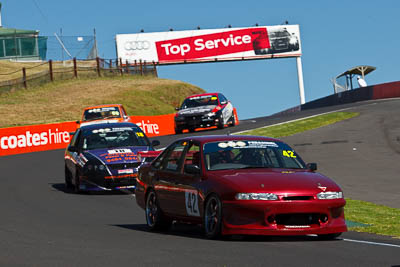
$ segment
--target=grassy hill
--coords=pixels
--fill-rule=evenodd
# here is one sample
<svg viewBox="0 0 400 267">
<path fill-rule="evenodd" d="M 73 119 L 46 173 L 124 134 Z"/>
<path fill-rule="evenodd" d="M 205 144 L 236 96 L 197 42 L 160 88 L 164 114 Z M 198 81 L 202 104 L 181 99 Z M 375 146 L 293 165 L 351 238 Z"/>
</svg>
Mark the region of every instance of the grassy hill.
<svg viewBox="0 0 400 267">
<path fill-rule="evenodd" d="M 49 83 L 40 87 L 18 90 L 14 92 L 2 94 L 0 96 L 0 128 L 35 124 L 50 123 L 68 121 L 74 121 L 80 119 L 84 107 L 88 106 L 111 103 L 120 103 L 124 105 L 129 115 L 156 115 L 173 113 L 178 105 L 182 102 L 184 98 L 190 95 L 205 92 L 201 88 L 179 81 L 156 78 L 152 77 L 130 76 L 123 77 L 88 79 L 78 79 Z"/>
</svg>

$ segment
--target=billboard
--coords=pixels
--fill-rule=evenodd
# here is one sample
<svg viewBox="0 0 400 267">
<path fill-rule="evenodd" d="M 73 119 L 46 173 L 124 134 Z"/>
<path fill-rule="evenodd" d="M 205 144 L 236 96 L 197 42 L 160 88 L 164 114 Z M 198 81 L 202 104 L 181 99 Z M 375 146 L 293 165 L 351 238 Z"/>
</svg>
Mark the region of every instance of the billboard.
<svg viewBox="0 0 400 267">
<path fill-rule="evenodd" d="M 157 32 L 153 33 L 121 34 L 116 35 L 117 56 L 125 62 L 127 61 L 131 63 L 142 61 L 165 64 L 223 61 L 232 60 L 242 60 L 281 57 L 297 57 L 301 56 L 301 47 L 299 25 L 279 25 L 277 26 L 262 26 L 242 28 L 231 28 L 177 31 Z"/>
</svg>

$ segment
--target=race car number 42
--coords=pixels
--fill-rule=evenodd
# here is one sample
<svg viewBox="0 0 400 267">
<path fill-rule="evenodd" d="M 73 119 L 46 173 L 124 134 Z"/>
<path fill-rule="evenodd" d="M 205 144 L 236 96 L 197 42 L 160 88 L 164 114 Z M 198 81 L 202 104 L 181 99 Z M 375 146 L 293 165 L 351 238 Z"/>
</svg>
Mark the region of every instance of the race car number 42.
<svg viewBox="0 0 400 267">
<path fill-rule="evenodd" d="M 185 201 L 187 214 L 191 216 L 200 216 L 198 205 L 198 197 L 197 193 L 191 192 L 185 192 Z"/>
</svg>

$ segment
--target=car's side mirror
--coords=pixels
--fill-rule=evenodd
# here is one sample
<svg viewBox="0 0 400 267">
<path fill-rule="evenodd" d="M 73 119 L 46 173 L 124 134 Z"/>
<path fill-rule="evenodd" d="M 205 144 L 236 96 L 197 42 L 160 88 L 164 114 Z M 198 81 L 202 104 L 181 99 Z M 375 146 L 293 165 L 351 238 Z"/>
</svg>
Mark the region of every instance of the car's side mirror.
<svg viewBox="0 0 400 267">
<path fill-rule="evenodd" d="M 179 107 L 176 107 L 175 110 L 178 111 L 179 111 Z"/>
<path fill-rule="evenodd" d="M 74 146 L 69 146 L 68 149 L 69 152 L 78 152 L 78 148 Z"/>
<path fill-rule="evenodd" d="M 312 171 L 316 171 L 317 169 L 317 163 L 309 163 L 306 165 L 307 169 L 308 169 Z"/>
<path fill-rule="evenodd" d="M 154 146 L 159 146 L 160 145 L 160 141 L 158 140 L 153 140 L 151 144 L 154 148 Z"/>
<path fill-rule="evenodd" d="M 192 164 L 187 164 L 185 165 L 184 166 L 184 172 L 190 174 L 200 174 L 201 170 L 200 170 L 199 166 Z"/>
<path fill-rule="evenodd" d="M 227 104 L 227 101 L 223 101 L 222 100 L 221 105 L 223 105 Z"/>
<path fill-rule="evenodd" d="M 80 124 L 80 121 L 78 120 L 77 119 L 76 124 Z"/>
</svg>

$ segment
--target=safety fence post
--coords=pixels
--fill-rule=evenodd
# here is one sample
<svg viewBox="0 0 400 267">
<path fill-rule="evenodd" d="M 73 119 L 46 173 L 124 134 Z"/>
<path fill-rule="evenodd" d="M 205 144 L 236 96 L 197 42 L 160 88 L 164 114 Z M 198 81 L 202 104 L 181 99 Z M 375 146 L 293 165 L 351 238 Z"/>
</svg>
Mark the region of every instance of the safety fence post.
<svg viewBox="0 0 400 267">
<path fill-rule="evenodd" d="M 96 58 L 97 71 L 98 77 L 101 77 L 100 66 L 100 59 L 101 58 L 97 57 Z"/>
<path fill-rule="evenodd" d="M 129 74 L 130 74 L 129 67 L 129 63 L 127 59 L 126 60 L 126 73 Z"/>
<path fill-rule="evenodd" d="M 53 71 L 53 67 L 52 65 L 53 61 L 51 60 L 48 61 L 49 65 L 49 71 L 50 81 L 53 82 L 54 80 Z"/>
<path fill-rule="evenodd" d="M 158 77 L 157 69 L 156 64 L 153 60 L 153 75 L 156 77 Z"/>
<path fill-rule="evenodd" d="M 22 69 L 23 79 L 23 83 L 25 90 L 27 88 L 26 73 L 26 68 L 24 67 Z"/>
<path fill-rule="evenodd" d="M 122 58 L 119 58 L 119 68 L 121 76 L 123 76 L 123 69 L 122 66 L 123 68 L 122 63 Z"/>
<path fill-rule="evenodd" d="M 74 76 L 76 79 L 78 77 L 77 68 L 77 62 L 75 56 L 73 59 Z"/>
<path fill-rule="evenodd" d="M 139 62 L 140 66 L 140 73 L 142 77 L 143 75 L 143 66 L 141 58 Z"/>
</svg>

